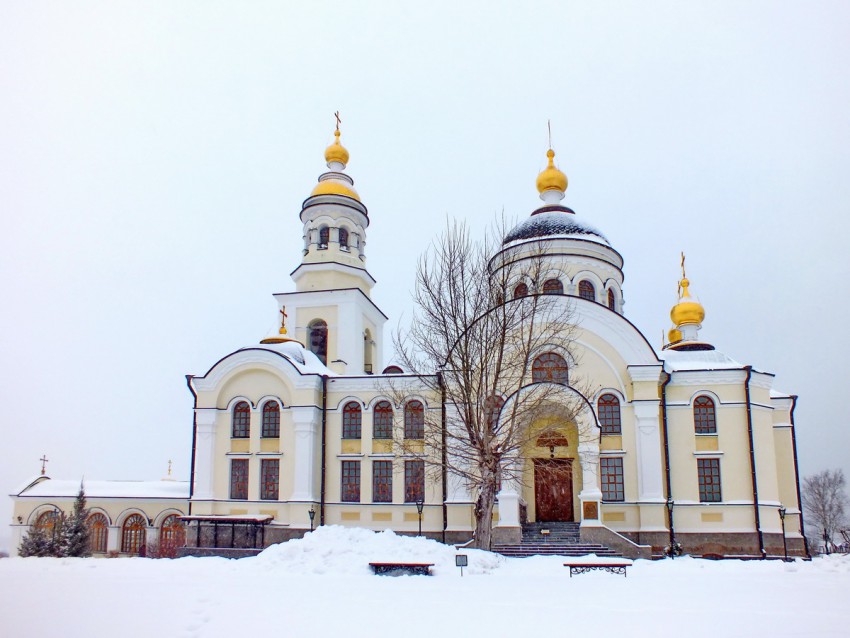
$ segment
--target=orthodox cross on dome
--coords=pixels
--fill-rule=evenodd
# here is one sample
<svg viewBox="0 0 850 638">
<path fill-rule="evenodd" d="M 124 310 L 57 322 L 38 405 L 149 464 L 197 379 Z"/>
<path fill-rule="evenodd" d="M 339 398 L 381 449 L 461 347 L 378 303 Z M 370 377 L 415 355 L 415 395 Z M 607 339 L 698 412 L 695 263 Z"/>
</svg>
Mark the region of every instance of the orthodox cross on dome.
<svg viewBox="0 0 850 638">
<path fill-rule="evenodd" d="M 46 454 L 45 454 L 38 460 L 41 461 L 41 475 L 45 475 L 46 473 L 46 464 L 48 461 L 48 457 L 47 459 Z"/>
<path fill-rule="evenodd" d="M 336 120 L 336 131 L 339 131 L 341 122 L 341 117 L 340 119 L 339 111 L 334 112 L 334 116 Z"/>
<path fill-rule="evenodd" d="M 681 252 L 681 259 L 682 279 L 686 278 L 685 267 L 685 256 L 684 252 Z"/>
<path fill-rule="evenodd" d="M 679 254 L 681 254 L 681 259 L 680 264 L 682 272 L 682 278 L 678 283 L 677 292 L 677 296 L 681 298 L 682 294 L 683 283 L 686 279 L 685 262 L 685 255 L 683 251 Z"/>
<path fill-rule="evenodd" d="M 172 474 L 172 461 L 170 458 L 168 461 L 167 477 L 168 476 L 170 477 Z"/>
<path fill-rule="evenodd" d="M 281 315 L 281 326 L 279 332 L 281 334 L 287 334 L 287 330 L 285 325 L 286 319 L 288 315 L 285 310 L 285 306 L 282 306 L 281 310 L 279 311 Z"/>
<path fill-rule="evenodd" d="M 551 125 L 551 120 L 547 120 L 548 136 L 548 146 L 551 150 L 552 146 Z"/>
</svg>

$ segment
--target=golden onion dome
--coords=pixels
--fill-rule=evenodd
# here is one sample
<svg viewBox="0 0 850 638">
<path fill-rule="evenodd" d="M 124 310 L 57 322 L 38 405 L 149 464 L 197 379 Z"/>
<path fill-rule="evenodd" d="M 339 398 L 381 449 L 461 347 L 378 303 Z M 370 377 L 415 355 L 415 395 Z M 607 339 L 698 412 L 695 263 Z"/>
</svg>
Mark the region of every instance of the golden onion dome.
<svg viewBox="0 0 850 638">
<path fill-rule="evenodd" d="M 683 335 L 681 331 L 677 328 L 671 328 L 668 332 L 668 343 L 672 344 L 680 341 L 683 339 Z"/>
<path fill-rule="evenodd" d="M 334 143 L 327 147 L 325 151 L 325 157 L 326 161 L 329 165 L 332 163 L 338 163 L 342 164 L 344 169 L 349 160 L 349 153 L 345 147 L 341 145 L 340 138 L 341 131 L 337 128 L 334 133 L 335 139 Z"/>
<path fill-rule="evenodd" d="M 556 190 L 562 193 L 566 191 L 568 184 L 567 176 L 554 165 L 555 152 L 551 148 L 547 151 L 548 165 L 537 177 L 536 184 L 538 192 L 542 194 L 546 191 Z"/>
<path fill-rule="evenodd" d="M 670 316 L 674 324 L 677 328 L 685 324 L 701 324 L 705 317 L 705 311 L 702 305 L 690 296 L 689 289 L 689 280 L 684 276 L 680 282 L 681 291 L 678 303 L 671 309 Z"/>
<path fill-rule="evenodd" d="M 352 186 L 339 179 L 324 179 L 318 183 L 311 193 L 310 197 L 321 195 L 339 195 L 348 197 L 361 202 L 359 195 Z"/>
</svg>

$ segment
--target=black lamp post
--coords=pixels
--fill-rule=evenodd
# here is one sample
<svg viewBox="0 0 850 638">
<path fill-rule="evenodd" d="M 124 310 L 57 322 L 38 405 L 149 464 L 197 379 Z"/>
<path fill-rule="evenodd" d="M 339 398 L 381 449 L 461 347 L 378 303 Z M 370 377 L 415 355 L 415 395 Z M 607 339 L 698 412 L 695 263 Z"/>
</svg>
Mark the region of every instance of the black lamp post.
<svg viewBox="0 0 850 638">
<path fill-rule="evenodd" d="M 314 520 L 316 513 L 316 512 L 313 506 L 310 507 L 312 508 L 308 511 L 308 515 L 310 520 L 310 530 L 312 533 L 314 524 Z"/>
<path fill-rule="evenodd" d="M 823 532 L 823 536 L 825 553 L 828 555 L 830 554 L 829 543 L 829 535 L 826 529 L 824 529 Z"/>
<path fill-rule="evenodd" d="M 424 501 L 421 499 L 416 501 L 416 506 L 418 515 L 419 527 L 418 535 L 421 536 L 422 534 L 422 516 L 424 508 Z"/>
<path fill-rule="evenodd" d="M 674 502 L 671 496 L 667 496 L 666 505 L 668 512 L 669 535 L 670 555 L 671 559 L 675 559 L 676 549 L 676 543 L 674 534 L 673 517 L 673 512 Z"/>
<path fill-rule="evenodd" d="M 786 508 L 781 504 L 778 511 L 781 523 L 783 541 L 784 561 L 788 560 L 785 526 Z"/>
</svg>

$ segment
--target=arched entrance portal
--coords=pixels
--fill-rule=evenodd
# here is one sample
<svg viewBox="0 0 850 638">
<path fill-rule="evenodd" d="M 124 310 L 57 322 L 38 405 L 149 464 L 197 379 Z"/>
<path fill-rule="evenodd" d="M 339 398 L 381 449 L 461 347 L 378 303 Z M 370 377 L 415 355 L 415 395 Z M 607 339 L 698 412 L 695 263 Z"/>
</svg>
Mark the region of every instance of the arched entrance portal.
<svg viewBox="0 0 850 638">
<path fill-rule="evenodd" d="M 598 477 L 599 453 L 599 427 L 593 410 L 586 398 L 572 387 L 560 386 L 557 392 L 548 397 L 533 421 L 524 446 L 515 461 L 520 469 L 516 478 L 503 482 L 499 496 L 499 521 L 496 527 L 504 530 L 500 537 L 507 539 L 519 534 L 520 523 L 525 520 L 529 522 L 582 522 L 582 525 L 598 523 L 598 513 L 601 494 Z M 510 413 L 507 406 L 502 414 Z"/>
</svg>

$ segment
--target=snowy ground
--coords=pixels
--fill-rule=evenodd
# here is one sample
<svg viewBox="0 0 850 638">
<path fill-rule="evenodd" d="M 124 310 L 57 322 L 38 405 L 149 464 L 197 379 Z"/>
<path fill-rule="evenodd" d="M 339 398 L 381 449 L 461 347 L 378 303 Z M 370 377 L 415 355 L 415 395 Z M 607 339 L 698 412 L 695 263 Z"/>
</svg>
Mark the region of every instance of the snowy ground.
<svg viewBox="0 0 850 638">
<path fill-rule="evenodd" d="M 454 564 L 455 549 L 430 541 L 328 526 L 303 539 L 270 548 L 254 559 L 230 560 L 214 558 L 167 560 L 133 559 L 0 559 L 0 636 L 160 636 L 164 637 L 272 635 L 279 636 L 429 636 L 433 638 L 530 635 L 539 631 L 560 636 L 592 631 L 587 635 L 752 637 L 849 636 L 850 628 L 847 594 L 850 589 L 850 556 L 836 556 L 806 563 L 709 561 L 686 558 L 658 562 L 636 561 L 626 578 L 597 571 L 571 578 L 558 557 L 508 559 L 471 549 L 463 578 Z M 367 563 L 381 561 L 435 562 L 434 576 L 372 576 Z"/>
</svg>

